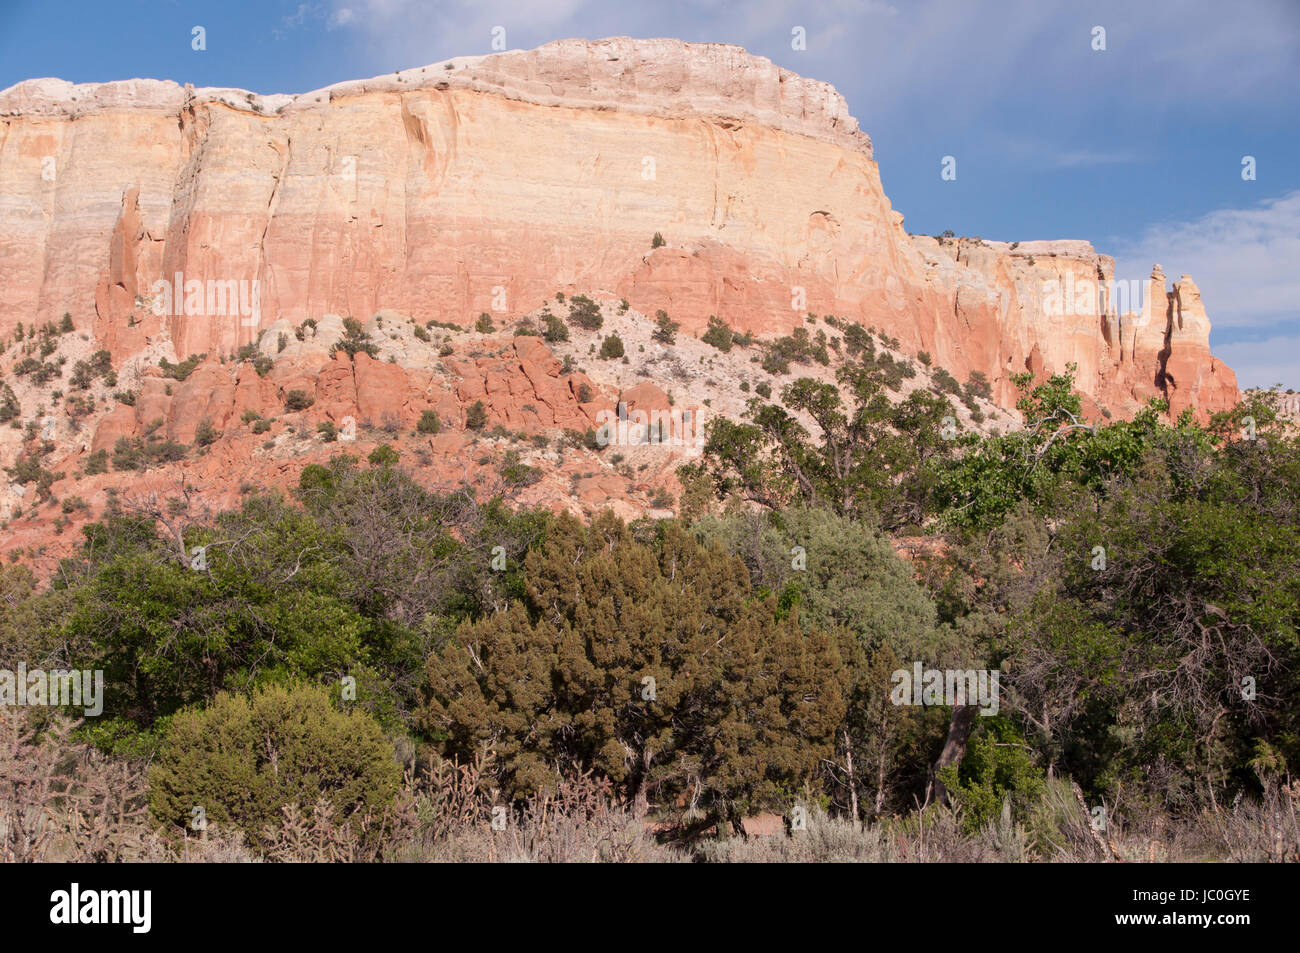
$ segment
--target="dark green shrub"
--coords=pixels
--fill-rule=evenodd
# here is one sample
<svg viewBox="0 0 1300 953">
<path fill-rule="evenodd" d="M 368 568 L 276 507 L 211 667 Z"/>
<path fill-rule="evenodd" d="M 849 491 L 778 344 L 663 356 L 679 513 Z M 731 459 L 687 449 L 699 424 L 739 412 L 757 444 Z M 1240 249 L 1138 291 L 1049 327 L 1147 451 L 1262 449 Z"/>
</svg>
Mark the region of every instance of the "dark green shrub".
<svg viewBox="0 0 1300 953">
<path fill-rule="evenodd" d="M 164 358 L 160 358 L 159 366 L 164 376 L 180 381 L 185 381 L 193 371 L 207 357 L 206 353 L 191 356 L 180 363 L 173 363 Z"/>
<path fill-rule="evenodd" d="M 967 395 L 988 400 L 992 397 L 991 385 L 985 374 L 979 371 L 972 371 L 968 377 L 965 387 Z"/>
</svg>

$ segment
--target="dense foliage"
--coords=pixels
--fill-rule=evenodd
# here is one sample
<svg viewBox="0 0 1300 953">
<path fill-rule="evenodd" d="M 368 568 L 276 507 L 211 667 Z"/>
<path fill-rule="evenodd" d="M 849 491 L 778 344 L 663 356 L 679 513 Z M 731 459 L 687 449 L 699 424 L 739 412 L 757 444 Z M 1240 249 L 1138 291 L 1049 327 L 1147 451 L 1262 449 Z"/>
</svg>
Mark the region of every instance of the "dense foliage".
<svg viewBox="0 0 1300 953">
<path fill-rule="evenodd" d="M 481 784 L 510 805 L 562 788 L 573 777 L 598 778 L 638 816 L 651 812 L 679 831 L 733 827 L 750 812 L 811 802 L 850 820 L 903 813 L 944 799 L 959 805 L 968 827 L 1036 813 L 1059 779 L 1079 784 L 1080 797 L 1127 815 L 1190 813 L 1262 794 L 1300 764 L 1300 445 L 1259 396 L 1201 426 L 1188 414 L 1170 423 L 1158 402 L 1124 422 L 1087 424 L 1068 375 L 1020 381 L 1025 428 L 990 437 L 961 431 L 947 394 L 921 388 L 895 403 L 889 373 L 859 339 L 835 386 L 806 377 L 790 382 L 772 403 L 755 397 L 744 420 L 713 419 L 702 463 L 682 471 L 688 495 L 709 495 L 697 518 L 627 524 L 606 513 L 590 522 L 420 487 L 392 450 L 305 467 L 293 498 L 251 495 L 238 510 L 209 515 L 183 487 L 169 500 L 115 500 L 45 587 L 20 565 L 0 567 L 0 664 L 104 670 L 105 714 L 82 725 L 82 737 L 119 756 L 154 758 L 150 803 L 158 822 L 182 825 L 195 803 L 260 839 L 282 805 L 325 790 L 340 818 L 381 810 L 396 790 L 399 759 L 484 764 Z M 916 666 L 1000 672 L 999 713 L 976 717 L 970 706 L 900 705 L 891 699 L 893 673 Z M 595 325 L 585 298 L 572 299 L 573 324 Z M 269 749 L 285 772 L 267 777 Z"/>
</svg>

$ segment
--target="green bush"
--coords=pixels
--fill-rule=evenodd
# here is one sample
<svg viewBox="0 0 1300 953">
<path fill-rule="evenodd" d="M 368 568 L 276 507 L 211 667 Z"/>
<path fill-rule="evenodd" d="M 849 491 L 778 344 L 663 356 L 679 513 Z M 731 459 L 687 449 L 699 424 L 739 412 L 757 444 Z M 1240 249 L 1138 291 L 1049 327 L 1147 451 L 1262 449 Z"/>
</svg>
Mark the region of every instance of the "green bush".
<svg viewBox="0 0 1300 953">
<path fill-rule="evenodd" d="M 600 359 L 615 359 L 623 357 L 625 353 L 624 349 L 624 345 L 620 337 L 616 333 L 606 336 L 602 342 L 599 354 Z"/>
<path fill-rule="evenodd" d="M 479 316 L 475 324 L 475 330 L 479 333 L 487 334 L 495 331 L 495 325 L 489 313 L 483 311 Z"/>
<path fill-rule="evenodd" d="M 477 400 L 467 409 L 466 416 L 466 428 L 472 430 L 478 431 L 483 429 L 487 422 L 487 414 L 485 405 L 481 400 Z"/>
<path fill-rule="evenodd" d="M 441 429 L 441 423 L 440 419 L 435 411 L 426 409 L 422 413 L 417 425 L 418 433 L 434 435 L 439 433 Z"/>
<path fill-rule="evenodd" d="M 400 458 L 400 452 L 387 444 L 380 444 L 368 455 L 367 460 L 372 466 L 380 468 L 388 468 L 396 465 Z"/>
<path fill-rule="evenodd" d="M 970 833 L 999 816 L 1005 801 L 1009 802 L 1013 819 L 1025 819 L 1044 793 L 1045 779 L 1042 771 L 1034 765 L 1032 753 L 1012 724 L 1001 716 L 979 718 L 973 740 L 960 764 L 949 765 L 939 772 L 939 777 L 962 810 L 962 826 Z"/>
<path fill-rule="evenodd" d="M 289 391 L 286 396 L 285 403 L 286 410 L 293 412 L 304 410 L 310 407 L 314 404 L 314 398 L 304 390 L 298 389 L 294 389 Z"/>
<path fill-rule="evenodd" d="M 991 385 L 985 374 L 979 371 L 971 371 L 965 386 L 965 391 L 967 395 L 988 400 L 992 397 Z"/>
<path fill-rule="evenodd" d="M 206 447 L 217 441 L 222 436 L 222 432 L 216 429 L 211 420 L 207 418 L 203 418 L 199 423 L 196 429 L 195 436 L 195 443 L 201 447 Z"/>
<path fill-rule="evenodd" d="M 700 339 L 724 352 L 730 351 L 733 343 L 733 333 L 729 326 L 715 316 L 711 316 L 707 329 Z"/>
<path fill-rule="evenodd" d="M 936 368 L 932 374 L 932 387 L 939 393 L 945 393 L 957 396 L 963 392 L 961 386 L 953 375 L 944 368 Z"/>
<path fill-rule="evenodd" d="M 100 449 L 90 454 L 83 468 L 83 472 L 87 475 L 93 475 L 106 473 L 108 469 L 108 454 L 106 449 Z"/>
<path fill-rule="evenodd" d="M 193 371 L 207 356 L 206 352 L 198 355 L 193 355 L 179 363 L 173 363 L 164 358 L 160 358 L 159 366 L 165 376 L 180 381 L 185 381 Z"/>
<path fill-rule="evenodd" d="M 570 340 L 568 328 L 560 319 L 550 314 L 544 314 L 543 318 L 545 325 L 543 336 L 544 340 L 549 343 L 558 343 Z"/>
<path fill-rule="evenodd" d="M 252 697 L 221 692 L 207 709 L 183 711 L 174 716 L 150 772 L 149 805 L 156 820 L 176 827 L 190 824 L 196 807 L 202 807 L 208 821 L 231 825 L 245 832 L 253 844 L 262 843 L 267 828 L 279 827 L 284 806 L 297 805 L 308 813 L 322 797 L 342 822 L 354 823 L 367 813 L 382 813 L 396 793 L 401 777 L 392 746 L 370 715 L 359 711 L 341 712 L 333 708 L 325 688 L 270 686 L 257 690 Z"/>
</svg>

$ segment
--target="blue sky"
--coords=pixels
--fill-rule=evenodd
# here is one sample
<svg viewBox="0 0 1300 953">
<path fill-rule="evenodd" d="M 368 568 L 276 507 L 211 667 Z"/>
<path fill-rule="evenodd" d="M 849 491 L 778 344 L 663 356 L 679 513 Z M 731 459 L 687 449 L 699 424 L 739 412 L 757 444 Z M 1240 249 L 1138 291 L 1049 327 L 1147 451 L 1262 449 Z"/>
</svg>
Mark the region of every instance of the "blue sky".
<svg viewBox="0 0 1300 953">
<path fill-rule="evenodd" d="M 643 3 L 573 0 L 503 3 L 496 0 L 219 0 L 0 0 L 0 88 L 40 75 L 82 82 L 141 77 L 291 94 L 462 55 L 491 52 L 492 28 L 504 26 L 508 48 L 528 48 L 564 37 L 657 36 L 738 44 L 796 72 L 835 84 L 874 143 L 887 195 L 913 232 L 953 232 L 1001 240 L 1085 238 L 1118 260 L 1118 278 L 1145 277 L 1157 261 L 1171 277 L 1188 272 L 1197 280 L 1214 326 L 1212 349 L 1236 370 L 1243 385 L 1300 385 L 1300 0 L 891 0 L 780 0 Z M 941 181 L 939 163 L 946 154 L 957 158 L 957 180 Z M 206 29 L 207 50 L 191 50 L 191 28 Z M 1242 157 L 1255 157 L 1256 180 L 1242 180 Z M 1095 26 L 1105 27 L 1105 51 L 1093 50 Z M 794 27 L 806 32 L 806 50 L 792 49 Z"/>
</svg>

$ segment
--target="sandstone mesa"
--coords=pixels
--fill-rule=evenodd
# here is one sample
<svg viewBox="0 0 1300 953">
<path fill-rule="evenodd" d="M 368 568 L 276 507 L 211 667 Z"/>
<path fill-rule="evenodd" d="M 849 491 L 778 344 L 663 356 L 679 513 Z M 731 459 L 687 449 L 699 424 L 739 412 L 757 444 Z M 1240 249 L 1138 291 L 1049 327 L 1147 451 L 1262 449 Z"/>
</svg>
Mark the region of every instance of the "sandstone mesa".
<svg viewBox="0 0 1300 953">
<path fill-rule="evenodd" d="M 909 235 L 884 193 L 870 142 L 836 90 L 732 46 L 616 38 L 560 41 L 532 50 L 463 58 L 292 97 L 149 80 L 77 85 L 54 79 L 29 80 L 0 93 L 0 336 L 71 313 L 75 326 L 141 389 L 135 407 L 119 405 L 60 442 L 66 465 L 162 418 L 170 437 L 185 443 L 203 418 L 230 434 L 244 412 L 270 413 L 294 387 L 314 394 L 309 421 L 391 417 L 409 426 L 427 408 L 455 422 L 473 400 L 485 399 L 494 422 L 525 432 L 580 426 L 631 384 L 561 373 L 559 361 L 536 339 L 505 340 L 494 355 L 437 362 L 404 339 L 391 364 L 359 358 L 353 365 L 328 353 L 341 331 L 326 314 L 469 325 L 483 311 L 502 319 L 534 313 L 559 292 L 626 300 L 639 315 L 665 310 L 694 335 L 714 316 L 763 338 L 787 333 L 811 314 L 835 314 L 895 337 L 906 355 L 926 351 L 959 379 L 979 370 L 992 382 L 995 404 L 1014 404 L 1013 373 L 1060 371 L 1073 362 L 1089 412 L 1128 416 L 1156 395 L 1203 418 L 1239 399 L 1234 373 L 1209 353 L 1209 321 L 1193 279 L 1184 274 L 1170 289 L 1157 265 L 1145 290 L 1154 307 L 1145 321 L 1105 299 L 1100 313 L 1052 313 L 1042 290 L 1050 284 L 1114 280 L 1114 260 L 1081 241 L 1005 243 Z M 257 284 L 256 320 L 155 308 L 156 287 L 177 277 L 204 282 Z M 202 465 L 216 483 L 245 470 L 256 481 L 283 482 L 288 463 L 227 438 Z M 188 380 L 171 388 L 154 371 L 159 356 L 178 361 L 198 353 L 212 356 Z M 270 375 L 214 359 L 251 343 L 276 361 Z M 445 433 L 432 441 L 460 465 L 463 435 Z M 628 492 L 584 476 L 590 502 Z M 292 333 L 307 318 L 321 323 L 301 342 Z M 1 453 L 11 462 L 18 446 L 5 430 Z M 583 382 L 599 395 L 594 404 L 576 399 Z"/>
</svg>

